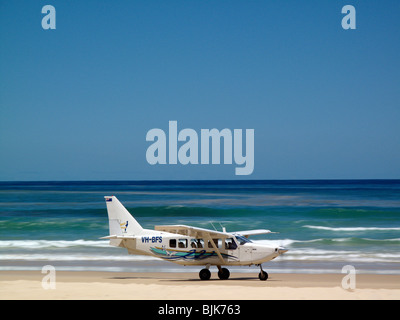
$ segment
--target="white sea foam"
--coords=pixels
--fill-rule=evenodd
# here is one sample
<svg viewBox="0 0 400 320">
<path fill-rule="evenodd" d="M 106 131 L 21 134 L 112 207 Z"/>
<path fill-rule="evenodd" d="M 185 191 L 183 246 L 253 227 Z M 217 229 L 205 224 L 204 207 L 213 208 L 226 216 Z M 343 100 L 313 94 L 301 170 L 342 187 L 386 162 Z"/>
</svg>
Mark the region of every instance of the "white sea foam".
<svg viewBox="0 0 400 320">
<path fill-rule="evenodd" d="M 335 227 L 316 226 L 310 225 L 305 225 L 304 228 L 317 229 L 321 230 L 336 231 L 350 231 L 348 232 L 355 231 L 400 231 L 400 227 Z"/>
<path fill-rule="evenodd" d="M 278 240 L 253 240 L 254 243 L 258 244 L 265 245 L 273 247 L 277 247 L 281 246 L 283 247 L 287 247 L 297 242 L 302 242 L 298 240 L 288 239 L 280 239 Z"/>
<path fill-rule="evenodd" d="M 152 261 L 159 260 L 158 258 L 149 256 L 131 255 L 118 255 L 84 254 L 75 254 L 71 255 L 69 254 L 65 255 L 60 253 L 58 254 L 46 254 L 39 253 L 35 254 L 0 254 L 0 260 L 27 261 L 69 261 L 73 262 L 78 261 L 128 261 L 126 262 L 133 261 L 131 262 L 140 261 Z"/>
<path fill-rule="evenodd" d="M 86 247 L 109 247 L 109 240 L 84 240 L 80 239 L 78 240 L 4 240 L 0 241 L 0 248 L 19 248 L 38 249 L 49 248 L 53 247 L 58 248 L 79 247 L 77 246 Z"/>
</svg>

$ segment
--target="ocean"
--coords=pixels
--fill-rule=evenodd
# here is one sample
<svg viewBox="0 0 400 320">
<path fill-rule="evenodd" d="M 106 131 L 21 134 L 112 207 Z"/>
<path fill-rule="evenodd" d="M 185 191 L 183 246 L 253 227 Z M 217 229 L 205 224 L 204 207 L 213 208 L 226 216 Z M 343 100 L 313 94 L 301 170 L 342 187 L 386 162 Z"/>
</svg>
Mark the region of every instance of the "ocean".
<svg viewBox="0 0 400 320">
<path fill-rule="evenodd" d="M 255 236 L 251 239 L 255 242 L 286 247 L 288 252 L 272 261 L 263 264 L 263 270 L 274 273 L 340 273 L 345 265 L 352 265 L 358 273 L 400 274 L 400 180 L 294 180 L 258 181 L 99 181 L 59 182 L 0 182 L 0 270 L 41 270 L 44 265 L 52 265 L 58 270 L 82 271 L 161 272 L 198 272 L 201 267 L 186 267 L 163 261 L 154 257 L 128 255 L 126 249 L 108 246 L 108 241 L 98 238 L 109 235 L 107 214 L 104 196 L 116 196 L 144 228 L 153 229 L 154 225 L 183 224 L 212 229 L 232 231 L 256 229 L 268 229 L 277 233 Z M 246 267 L 229 267 L 232 272 L 246 272 L 258 274 L 258 266 Z"/>
</svg>

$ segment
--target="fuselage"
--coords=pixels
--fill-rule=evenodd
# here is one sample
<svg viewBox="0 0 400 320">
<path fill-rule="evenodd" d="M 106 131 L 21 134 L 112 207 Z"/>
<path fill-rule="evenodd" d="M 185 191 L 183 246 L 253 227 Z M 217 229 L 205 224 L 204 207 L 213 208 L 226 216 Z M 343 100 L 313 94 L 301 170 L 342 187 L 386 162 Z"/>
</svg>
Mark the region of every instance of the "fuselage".
<svg viewBox="0 0 400 320">
<path fill-rule="evenodd" d="M 283 248 L 274 248 L 254 243 L 242 236 L 237 234 L 233 234 L 228 238 L 208 238 L 201 239 L 183 235 L 146 229 L 139 235 L 135 235 L 127 239 L 110 239 L 110 245 L 126 248 L 130 254 L 155 256 L 164 260 L 183 265 L 247 265 L 260 264 L 272 260 L 284 252 Z"/>
</svg>

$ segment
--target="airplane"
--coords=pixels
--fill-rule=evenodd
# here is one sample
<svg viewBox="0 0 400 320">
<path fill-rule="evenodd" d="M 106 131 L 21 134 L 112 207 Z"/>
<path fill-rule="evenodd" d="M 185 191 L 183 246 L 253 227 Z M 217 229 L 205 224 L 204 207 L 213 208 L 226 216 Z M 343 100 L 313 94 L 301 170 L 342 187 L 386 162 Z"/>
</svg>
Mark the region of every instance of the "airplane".
<svg viewBox="0 0 400 320">
<path fill-rule="evenodd" d="M 229 269 L 221 266 L 248 266 L 255 265 L 260 267 L 259 280 L 268 280 L 268 273 L 263 270 L 261 264 L 274 259 L 289 250 L 282 247 L 270 247 L 252 242 L 248 237 L 254 235 L 273 233 L 266 229 L 232 232 L 228 232 L 223 228 L 223 232 L 184 225 L 167 225 L 155 226 L 153 230 L 143 228 L 115 196 L 105 196 L 109 222 L 109 235 L 99 239 L 109 239 L 111 246 L 126 248 L 129 254 L 153 256 L 185 266 L 190 265 L 206 266 L 199 271 L 200 280 L 209 280 L 211 276 L 210 266 L 218 266 L 218 277 L 222 280 L 228 279 L 230 275 Z"/>
</svg>

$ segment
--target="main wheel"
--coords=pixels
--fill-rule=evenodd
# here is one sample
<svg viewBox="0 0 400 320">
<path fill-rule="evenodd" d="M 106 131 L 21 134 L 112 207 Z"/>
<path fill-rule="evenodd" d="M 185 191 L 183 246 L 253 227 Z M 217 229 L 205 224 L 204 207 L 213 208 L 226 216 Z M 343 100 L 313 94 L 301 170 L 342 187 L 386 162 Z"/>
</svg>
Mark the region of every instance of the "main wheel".
<svg viewBox="0 0 400 320">
<path fill-rule="evenodd" d="M 259 273 L 259 279 L 263 281 L 267 280 L 268 278 L 268 273 L 264 271 L 263 271 Z"/>
<path fill-rule="evenodd" d="M 211 272 L 207 269 L 206 268 L 201 270 L 200 269 L 199 276 L 201 280 L 209 280 L 211 276 Z"/>
<path fill-rule="evenodd" d="M 222 280 L 227 280 L 229 278 L 230 274 L 229 270 L 226 268 L 221 268 L 219 272 L 218 270 L 218 277 Z"/>
</svg>

